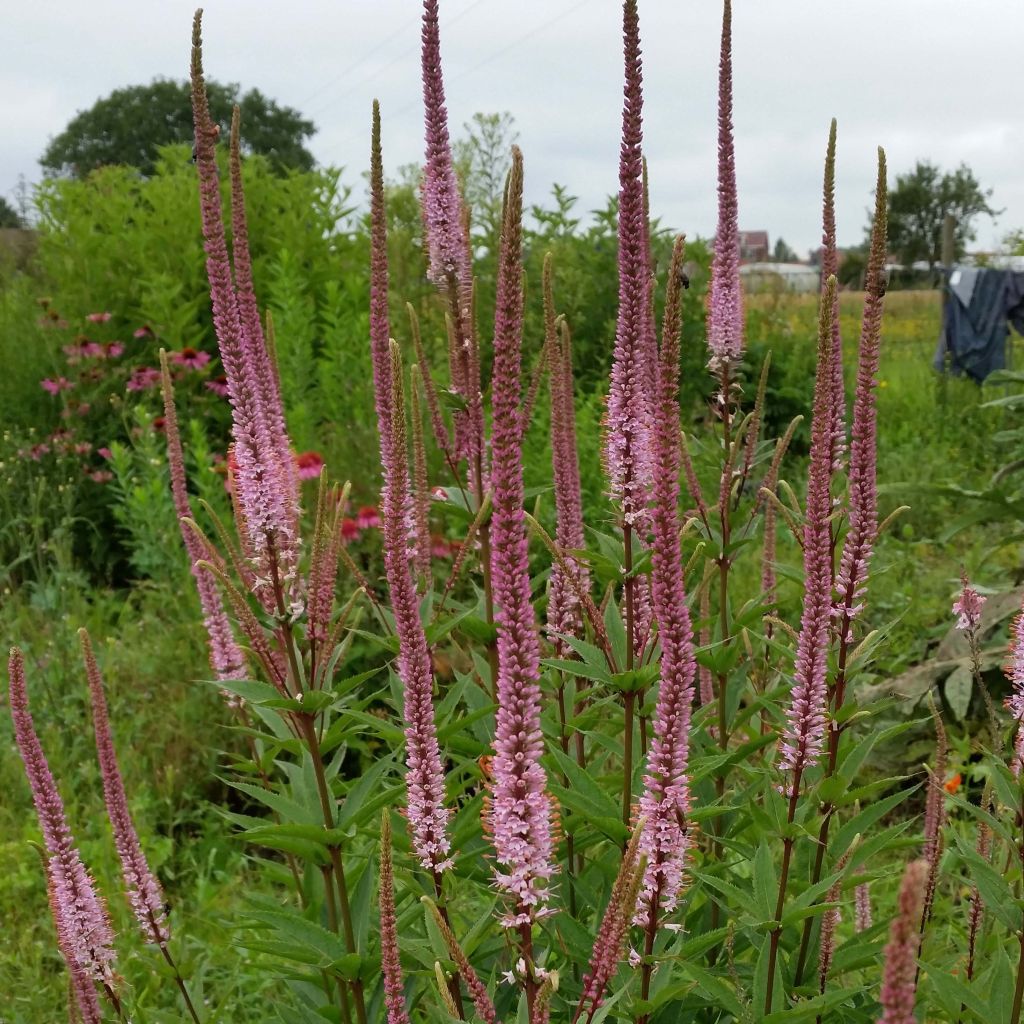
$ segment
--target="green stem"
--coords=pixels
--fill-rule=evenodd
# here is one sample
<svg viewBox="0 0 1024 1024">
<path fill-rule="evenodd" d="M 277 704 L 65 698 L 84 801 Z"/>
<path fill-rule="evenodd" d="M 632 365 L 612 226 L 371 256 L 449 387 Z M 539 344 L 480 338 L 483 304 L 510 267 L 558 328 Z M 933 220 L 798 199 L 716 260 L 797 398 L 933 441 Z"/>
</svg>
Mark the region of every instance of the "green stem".
<svg viewBox="0 0 1024 1024">
<path fill-rule="evenodd" d="M 782 932 L 782 921 L 788 884 L 794 840 L 792 835 L 787 834 L 784 838 L 783 857 L 779 883 L 779 890 L 774 919 L 777 924 L 770 936 L 769 957 L 764 1014 L 771 1013 L 775 971 L 777 961 L 779 944 Z M 787 820 L 787 826 L 792 826 L 798 806 L 802 769 L 798 768 L 794 773 L 792 792 L 790 796 Z"/>
</svg>

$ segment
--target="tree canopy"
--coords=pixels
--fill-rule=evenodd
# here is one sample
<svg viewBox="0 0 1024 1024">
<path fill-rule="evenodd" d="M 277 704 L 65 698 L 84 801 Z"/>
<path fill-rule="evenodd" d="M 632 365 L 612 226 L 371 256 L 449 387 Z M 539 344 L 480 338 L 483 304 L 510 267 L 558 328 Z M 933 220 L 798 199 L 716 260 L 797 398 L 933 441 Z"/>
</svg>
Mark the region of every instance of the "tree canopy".
<svg viewBox="0 0 1024 1024">
<path fill-rule="evenodd" d="M 149 84 L 120 88 L 76 115 L 59 135 L 52 139 L 39 161 L 46 173 L 82 177 L 103 165 L 126 165 L 134 167 L 147 177 L 153 173 L 161 145 L 193 141 L 193 129 L 189 82 L 158 78 Z M 304 144 L 316 131 L 315 125 L 293 108 L 282 106 L 253 88 L 242 94 L 239 84 L 206 83 L 212 117 L 220 124 L 225 137 L 230 127 L 232 108 L 237 103 L 241 112 L 241 141 L 243 152 L 265 155 L 276 170 L 311 169 L 315 160 Z"/>
<path fill-rule="evenodd" d="M 946 215 L 951 214 L 955 220 L 954 255 L 958 259 L 964 255 L 967 244 L 977 236 L 973 223 L 979 214 L 994 216 L 999 212 L 988 205 L 993 191 L 983 189 L 967 164 L 962 164 L 953 172 L 943 172 L 929 161 L 918 161 L 913 170 L 897 177 L 895 185 L 889 190 L 888 226 L 890 250 L 904 265 L 926 260 L 931 268 L 941 262 L 943 222 Z"/>
</svg>

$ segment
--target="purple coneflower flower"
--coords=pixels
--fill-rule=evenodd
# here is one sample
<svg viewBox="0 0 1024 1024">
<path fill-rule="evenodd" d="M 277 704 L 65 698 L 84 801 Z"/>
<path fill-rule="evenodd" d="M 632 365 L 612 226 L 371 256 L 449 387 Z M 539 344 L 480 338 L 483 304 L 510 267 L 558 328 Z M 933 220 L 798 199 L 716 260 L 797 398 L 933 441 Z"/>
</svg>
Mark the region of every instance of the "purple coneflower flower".
<svg viewBox="0 0 1024 1024">
<path fill-rule="evenodd" d="M 136 329 L 133 333 L 133 338 L 141 340 L 144 339 L 148 339 L 154 337 L 154 330 L 147 324 Z"/>
<path fill-rule="evenodd" d="M 62 376 L 55 379 L 45 378 L 40 383 L 42 389 L 53 395 L 57 395 L 63 391 L 70 390 L 75 386 L 73 382 Z"/>
<path fill-rule="evenodd" d="M 140 391 L 152 389 L 158 385 L 160 381 L 160 370 L 150 367 L 142 367 L 134 369 L 126 385 L 127 391 Z"/>
<path fill-rule="evenodd" d="M 319 477 L 325 463 L 323 458 L 318 452 L 312 451 L 307 451 L 295 455 L 295 461 L 299 478 L 304 480 L 307 479 L 315 479 Z"/>
<path fill-rule="evenodd" d="M 185 347 L 180 352 L 173 352 L 169 354 L 170 360 L 176 364 L 190 369 L 197 370 L 208 364 L 211 358 L 209 353 L 189 347 Z"/>
<path fill-rule="evenodd" d="M 205 388 L 220 397 L 227 397 L 229 394 L 229 389 L 227 383 L 227 379 L 225 375 L 219 375 L 215 378 L 204 382 Z"/>
<path fill-rule="evenodd" d="M 112 317 L 112 313 L 108 312 L 95 312 L 86 315 L 85 319 L 90 322 L 95 323 L 107 323 Z"/>
</svg>

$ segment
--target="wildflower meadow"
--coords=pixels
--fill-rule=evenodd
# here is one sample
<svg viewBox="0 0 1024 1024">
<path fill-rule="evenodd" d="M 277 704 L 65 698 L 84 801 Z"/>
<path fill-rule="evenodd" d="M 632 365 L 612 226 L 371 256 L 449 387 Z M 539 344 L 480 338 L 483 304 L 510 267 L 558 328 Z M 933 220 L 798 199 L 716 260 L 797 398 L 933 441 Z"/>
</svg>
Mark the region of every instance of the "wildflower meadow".
<svg viewBox="0 0 1024 1024">
<path fill-rule="evenodd" d="M 36 272 L 4 279 L 0 325 L 9 354 L 15 325 L 41 355 L 0 386 L 16 413 L 4 430 L 3 623 L 10 645 L 2 778 L 0 1021 L 402 1024 L 675 1024 L 679 1022 L 1020 1022 L 1024 992 L 1024 658 L 1018 497 L 1005 448 L 972 446 L 981 429 L 1012 442 L 1017 406 L 1000 391 L 934 375 L 929 363 L 940 316 L 936 293 L 887 292 L 887 161 L 879 147 L 863 289 L 840 289 L 835 207 L 843 138 L 835 120 L 821 131 L 821 291 L 809 296 L 743 293 L 733 118 L 732 37 L 743 32 L 742 7 L 723 0 L 718 85 L 718 222 L 713 245 L 666 231 L 651 208 L 643 129 L 643 0 L 622 2 L 622 110 L 617 199 L 587 228 L 556 189 L 553 208 L 523 212 L 532 154 L 509 141 L 488 248 L 449 126 L 438 0 L 422 0 L 423 164 L 414 183 L 389 179 L 388 142 L 376 101 L 365 125 L 369 202 L 362 211 L 333 172 L 301 170 L 280 178 L 243 150 L 239 108 L 225 133 L 210 114 L 200 10 L 191 37 L 192 154 L 171 147 L 144 183 L 109 169 L 40 189 L 45 219 Z M 89 249 L 107 216 L 132 221 L 117 251 Z"/>
</svg>

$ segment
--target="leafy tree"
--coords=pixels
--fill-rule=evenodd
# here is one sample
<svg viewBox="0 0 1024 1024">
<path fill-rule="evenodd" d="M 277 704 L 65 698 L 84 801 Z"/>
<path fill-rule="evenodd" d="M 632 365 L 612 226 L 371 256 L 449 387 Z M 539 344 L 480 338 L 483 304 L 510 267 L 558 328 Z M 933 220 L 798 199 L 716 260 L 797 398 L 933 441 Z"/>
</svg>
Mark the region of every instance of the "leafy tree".
<svg viewBox="0 0 1024 1024">
<path fill-rule="evenodd" d="M 18 212 L 4 197 L 0 197 L 0 228 L 20 228 L 24 226 L 22 218 Z"/>
<path fill-rule="evenodd" d="M 796 253 L 781 237 L 778 238 L 773 251 L 773 261 L 782 263 L 793 262 L 799 260 Z"/>
<path fill-rule="evenodd" d="M 1024 256 L 1024 228 L 1010 232 L 1006 237 L 1003 244 L 1009 256 Z"/>
<path fill-rule="evenodd" d="M 889 192 L 888 224 L 890 250 L 905 265 L 926 260 L 931 268 L 941 262 L 943 222 L 946 215 L 951 214 L 955 220 L 954 253 L 957 259 L 964 255 L 967 243 L 977 237 L 972 223 L 979 214 L 994 216 L 999 212 L 989 205 L 992 190 L 983 190 L 970 168 L 962 163 L 954 172 L 943 172 L 929 161 L 918 161 L 913 171 L 899 176 Z"/>
<path fill-rule="evenodd" d="M 154 174 L 160 145 L 193 141 L 193 125 L 188 82 L 158 78 L 149 84 L 118 89 L 72 119 L 63 132 L 51 140 L 39 163 L 48 174 L 84 177 L 102 165 L 126 165 L 136 167 L 145 177 Z M 265 154 L 276 171 L 290 169 L 311 170 L 314 159 L 303 143 L 315 133 L 315 125 L 292 108 L 279 105 L 254 88 L 242 94 L 237 84 L 206 83 L 211 112 L 226 137 L 235 103 L 241 109 L 241 141 L 244 154 Z"/>
</svg>

